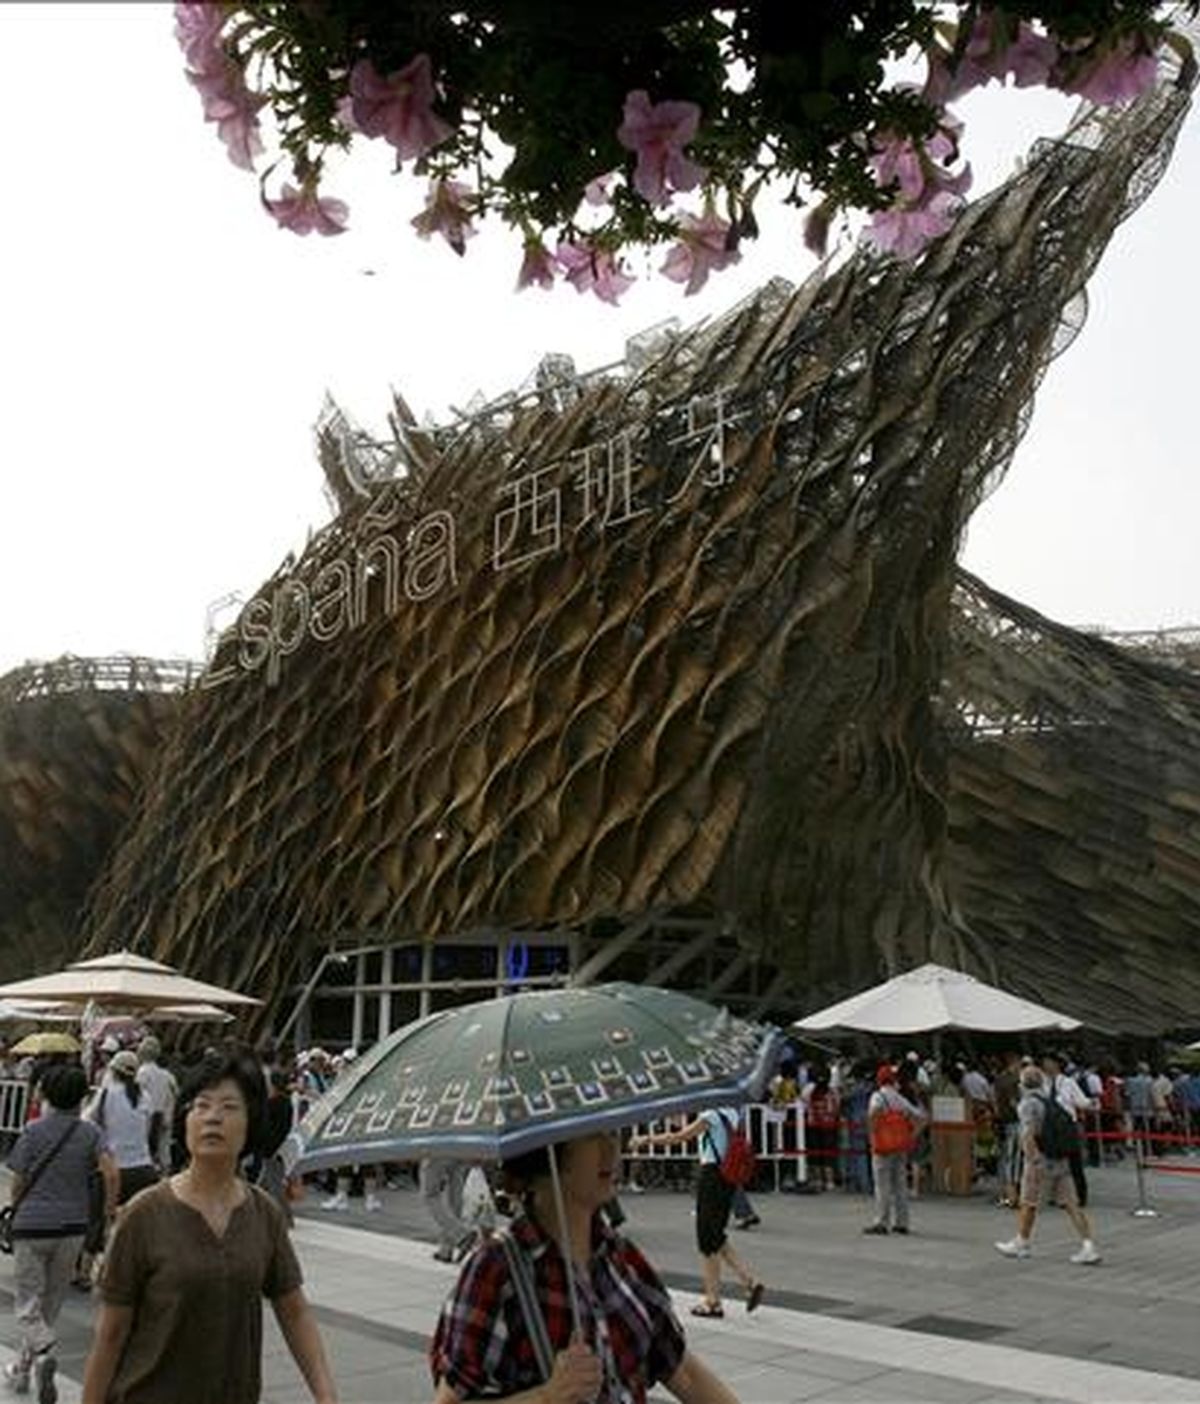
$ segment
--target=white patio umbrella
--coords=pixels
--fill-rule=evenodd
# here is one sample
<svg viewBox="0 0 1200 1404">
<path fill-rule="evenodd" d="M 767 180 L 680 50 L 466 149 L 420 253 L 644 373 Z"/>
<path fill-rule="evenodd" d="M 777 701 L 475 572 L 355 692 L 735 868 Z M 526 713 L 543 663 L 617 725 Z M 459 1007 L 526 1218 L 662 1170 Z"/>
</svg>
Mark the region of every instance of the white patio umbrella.
<svg viewBox="0 0 1200 1404">
<path fill-rule="evenodd" d="M 70 966 L 60 971 L 0 986 L 0 1000 L 38 1001 L 83 1005 L 90 1003 L 112 1010 L 199 1004 L 245 1006 L 259 1005 L 261 1000 L 182 975 L 170 967 L 127 952 L 117 952 Z"/>
<path fill-rule="evenodd" d="M 36 1001 L 0 1000 L 0 1024 L 9 1023 L 41 1023 L 48 1022 L 57 1023 L 78 1021 L 79 1011 L 77 1006 L 40 1003 Z"/>
<path fill-rule="evenodd" d="M 147 1010 L 140 1016 L 148 1023 L 229 1023 L 236 1017 L 227 1011 L 210 1004 L 192 1004 L 167 1005 Z"/>
<path fill-rule="evenodd" d="M 132 971 L 148 971 L 173 975 L 178 973 L 174 967 L 127 951 L 121 950 L 71 964 L 68 969 L 86 971 L 98 970 L 103 971 L 123 970 Z"/>
<path fill-rule="evenodd" d="M 793 1027 L 808 1031 L 827 1030 L 839 1027 L 872 1033 L 901 1035 L 955 1028 L 986 1032 L 1016 1032 L 1044 1029 L 1072 1030 L 1081 1026 L 1077 1019 L 994 987 L 968 974 L 930 963 L 905 973 L 795 1022 Z"/>
</svg>

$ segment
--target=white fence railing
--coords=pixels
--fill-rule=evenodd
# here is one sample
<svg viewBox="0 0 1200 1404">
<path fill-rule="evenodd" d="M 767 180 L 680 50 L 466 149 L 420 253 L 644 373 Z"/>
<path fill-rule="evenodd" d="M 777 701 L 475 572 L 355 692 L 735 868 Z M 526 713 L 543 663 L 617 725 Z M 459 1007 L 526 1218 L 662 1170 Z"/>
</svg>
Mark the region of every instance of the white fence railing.
<svg viewBox="0 0 1200 1404">
<path fill-rule="evenodd" d="M 776 1189 L 780 1183 L 782 1167 L 787 1164 L 795 1165 L 795 1178 L 802 1184 L 808 1177 L 805 1131 L 805 1107 L 801 1101 L 781 1106 L 766 1104 L 749 1104 L 741 1109 L 743 1128 L 760 1164 L 771 1166 Z M 635 1153 L 625 1153 L 628 1162 L 658 1168 L 673 1166 L 689 1167 L 697 1161 L 700 1152 L 695 1142 L 689 1145 L 654 1146 Z M 652 1122 L 637 1128 L 639 1132 L 655 1133 L 676 1130 L 692 1120 L 684 1115 Z"/>
<path fill-rule="evenodd" d="M 18 1134 L 24 1127 L 28 1110 L 29 1092 L 29 1081 L 22 1079 L 0 1080 L 0 1134 Z"/>
</svg>

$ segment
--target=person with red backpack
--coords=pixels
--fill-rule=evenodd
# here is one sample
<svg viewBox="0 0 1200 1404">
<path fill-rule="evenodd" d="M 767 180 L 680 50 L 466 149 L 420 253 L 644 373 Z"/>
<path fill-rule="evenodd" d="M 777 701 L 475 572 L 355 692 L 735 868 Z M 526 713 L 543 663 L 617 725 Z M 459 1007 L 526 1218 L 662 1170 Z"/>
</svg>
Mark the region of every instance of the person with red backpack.
<svg viewBox="0 0 1200 1404">
<path fill-rule="evenodd" d="M 725 1316 L 721 1298 L 721 1273 L 723 1264 L 739 1279 L 746 1291 L 746 1310 L 752 1313 L 763 1301 L 765 1286 L 734 1251 L 728 1240 L 727 1231 L 736 1188 L 746 1186 L 753 1173 L 754 1156 L 741 1129 L 741 1119 L 736 1107 L 724 1106 L 704 1112 L 679 1130 L 634 1136 L 629 1143 L 631 1152 L 651 1146 L 668 1146 L 698 1143 L 699 1163 L 696 1192 L 696 1229 L 704 1289 L 702 1299 L 690 1309 L 693 1316 L 717 1318 Z"/>
<path fill-rule="evenodd" d="M 909 1231 L 907 1168 L 908 1156 L 915 1143 L 916 1132 L 924 1120 L 924 1111 L 898 1092 L 896 1069 L 885 1063 L 876 1072 L 876 1090 L 870 1098 L 867 1109 L 875 1201 L 875 1220 L 863 1229 L 866 1234 L 886 1235 L 889 1231 L 906 1236 Z"/>
</svg>

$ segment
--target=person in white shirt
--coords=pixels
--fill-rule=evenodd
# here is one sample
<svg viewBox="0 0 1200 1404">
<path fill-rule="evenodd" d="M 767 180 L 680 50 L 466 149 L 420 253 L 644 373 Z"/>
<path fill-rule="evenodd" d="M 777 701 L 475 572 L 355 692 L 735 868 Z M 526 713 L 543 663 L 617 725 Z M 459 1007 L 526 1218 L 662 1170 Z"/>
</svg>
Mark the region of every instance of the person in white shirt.
<svg viewBox="0 0 1200 1404">
<path fill-rule="evenodd" d="M 158 1039 L 153 1036 L 146 1036 L 138 1047 L 139 1066 L 136 1080 L 141 1090 L 148 1121 L 148 1141 L 152 1158 L 161 1173 L 166 1174 L 171 1171 L 171 1144 L 174 1113 L 178 1090 L 174 1076 L 160 1064 L 161 1049 Z"/>
<path fill-rule="evenodd" d="M 964 1072 L 961 1085 L 963 1093 L 973 1102 L 984 1103 L 990 1105 L 992 1101 L 992 1089 L 985 1075 L 972 1065 Z"/>
</svg>

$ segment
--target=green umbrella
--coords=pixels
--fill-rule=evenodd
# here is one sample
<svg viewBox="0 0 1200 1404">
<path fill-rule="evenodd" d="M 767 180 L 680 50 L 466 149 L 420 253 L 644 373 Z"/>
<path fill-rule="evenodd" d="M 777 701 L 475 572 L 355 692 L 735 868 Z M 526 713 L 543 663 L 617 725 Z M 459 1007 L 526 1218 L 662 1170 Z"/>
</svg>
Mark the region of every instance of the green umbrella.
<svg viewBox="0 0 1200 1404">
<path fill-rule="evenodd" d="M 399 1030 L 350 1067 L 289 1138 L 281 1153 L 285 1166 L 302 1172 L 350 1162 L 442 1156 L 475 1160 L 506 1159 L 543 1146 L 688 1111 L 741 1101 L 760 1092 L 775 1062 L 783 1038 L 777 1029 L 751 1024 L 690 996 L 652 987 L 613 983 L 545 991 L 526 991 L 437 1013 Z M 564 1262 L 571 1264 L 566 1219 L 556 1157 L 551 1149 L 550 1163 Z M 566 1274 L 575 1330 L 581 1319 L 573 1267 Z"/>
<path fill-rule="evenodd" d="M 400 1029 L 350 1066 L 304 1119 L 284 1151 L 285 1161 L 302 1172 L 359 1161 L 448 1156 L 479 1161 L 509 1158 L 552 1143 L 654 1120 L 675 1113 L 740 1102 L 758 1093 L 773 1068 L 783 1037 L 776 1029 L 744 1021 L 691 996 L 653 987 L 613 983 L 519 993 L 439 1012 Z"/>
</svg>

